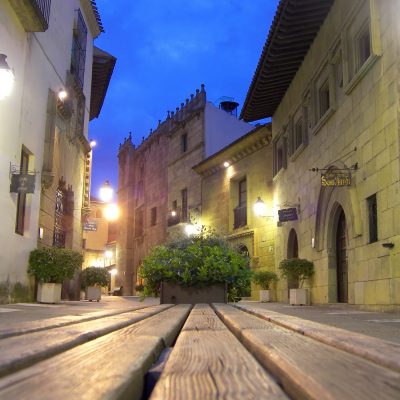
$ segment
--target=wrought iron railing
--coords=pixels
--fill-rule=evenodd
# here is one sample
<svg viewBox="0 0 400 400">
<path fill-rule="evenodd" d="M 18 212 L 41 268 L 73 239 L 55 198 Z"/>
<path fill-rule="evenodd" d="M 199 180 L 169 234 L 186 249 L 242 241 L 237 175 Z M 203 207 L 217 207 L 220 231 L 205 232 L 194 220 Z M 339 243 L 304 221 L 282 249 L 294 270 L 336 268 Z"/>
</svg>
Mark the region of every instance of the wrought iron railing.
<svg viewBox="0 0 400 400">
<path fill-rule="evenodd" d="M 247 206 L 245 205 L 243 206 L 239 206 L 234 209 L 234 229 L 236 229 L 240 227 L 248 225 L 247 224 Z"/>
</svg>

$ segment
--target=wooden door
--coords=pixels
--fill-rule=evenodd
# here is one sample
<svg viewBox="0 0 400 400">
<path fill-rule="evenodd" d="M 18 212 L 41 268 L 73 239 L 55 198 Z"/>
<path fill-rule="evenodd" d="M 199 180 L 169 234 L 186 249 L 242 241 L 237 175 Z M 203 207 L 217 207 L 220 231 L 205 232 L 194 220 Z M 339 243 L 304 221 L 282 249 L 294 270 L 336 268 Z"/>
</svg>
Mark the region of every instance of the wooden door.
<svg viewBox="0 0 400 400">
<path fill-rule="evenodd" d="M 342 210 L 339 217 L 336 238 L 336 246 L 337 268 L 337 294 L 338 302 L 343 303 L 348 303 L 348 269 L 347 248 L 346 219 L 343 210 Z"/>
</svg>

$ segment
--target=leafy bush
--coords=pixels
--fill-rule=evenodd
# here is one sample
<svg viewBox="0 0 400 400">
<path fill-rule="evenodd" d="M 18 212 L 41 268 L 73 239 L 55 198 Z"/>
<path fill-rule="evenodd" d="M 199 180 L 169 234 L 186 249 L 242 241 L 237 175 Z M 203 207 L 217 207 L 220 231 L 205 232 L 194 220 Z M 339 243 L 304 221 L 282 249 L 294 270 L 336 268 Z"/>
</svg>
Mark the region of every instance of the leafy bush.
<svg viewBox="0 0 400 400">
<path fill-rule="evenodd" d="M 88 267 L 81 272 L 81 288 L 84 289 L 88 287 L 95 286 L 106 287 L 109 283 L 109 273 L 107 269 L 102 267 Z"/>
<path fill-rule="evenodd" d="M 186 238 L 175 240 L 166 245 L 155 247 L 150 255 L 144 259 L 141 276 L 144 280 L 144 296 L 159 296 L 161 281 L 168 281 L 182 286 L 193 287 L 203 287 L 215 284 L 226 283 L 228 288 L 228 299 L 232 301 L 237 300 L 238 294 L 248 286 L 251 278 L 251 272 L 247 267 L 248 259 L 236 250 L 225 240 L 219 237 L 212 231 L 203 228 L 199 234 Z"/>
<path fill-rule="evenodd" d="M 287 259 L 280 261 L 279 268 L 281 272 L 282 277 L 292 280 L 297 280 L 302 288 L 303 281 L 310 278 L 314 273 L 314 266 L 313 262 L 309 261 L 310 260 L 295 258 Z"/>
<path fill-rule="evenodd" d="M 272 282 L 276 281 L 278 280 L 278 276 L 275 272 L 267 271 L 258 271 L 253 274 L 253 282 L 258 285 L 264 290 L 268 290 Z"/>
<path fill-rule="evenodd" d="M 144 285 L 142 284 L 137 284 L 135 287 L 135 291 L 138 292 L 143 292 L 144 288 Z"/>
<path fill-rule="evenodd" d="M 45 247 L 33 250 L 30 254 L 29 259 L 28 273 L 36 278 L 41 283 L 61 283 L 66 279 L 72 279 L 76 270 L 81 267 L 83 259 L 82 255 L 76 251 L 70 249 L 52 248 Z"/>
</svg>

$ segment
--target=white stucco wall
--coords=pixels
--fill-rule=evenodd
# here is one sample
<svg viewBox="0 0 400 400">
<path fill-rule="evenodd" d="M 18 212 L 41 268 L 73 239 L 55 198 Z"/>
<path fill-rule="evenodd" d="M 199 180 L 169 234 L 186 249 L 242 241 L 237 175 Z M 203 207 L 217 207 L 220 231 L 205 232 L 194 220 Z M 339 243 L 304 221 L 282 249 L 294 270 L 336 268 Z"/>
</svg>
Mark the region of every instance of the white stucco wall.
<svg viewBox="0 0 400 400">
<path fill-rule="evenodd" d="M 255 127 L 241 120 L 223 110 L 216 107 L 211 103 L 207 101 L 205 108 L 205 158 L 209 157 L 228 145 L 254 128 Z"/>
<path fill-rule="evenodd" d="M 27 33 L 24 29 L 9 2 L 5 0 L 0 2 L 0 53 L 7 54 L 7 62 L 14 72 L 15 84 L 10 96 L 0 101 L 0 241 L 2 248 L 0 255 L 0 283 L 5 281 L 27 283 L 26 269 L 29 252 L 37 246 L 38 225 L 41 189 L 41 174 L 36 175 L 36 183 L 35 194 L 27 194 L 27 204 L 24 236 L 15 233 L 17 195 L 9 192 L 10 182 L 10 163 L 19 167 L 22 144 L 33 154 L 30 168 L 40 172 L 42 168 L 48 89 L 58 92 L 64 85 L 66 80 L 66 72 L 70 67 L 74 10 L 80 8 L 80 0 L 53 0 L 50 14 L 49 29 L 45 32 Z M 85 135 L 87 136 L 89 112 L 93 46 L 93 36 L 87 23 L 88 31 L 84 92 L 86 98 Z"/>
</svg>

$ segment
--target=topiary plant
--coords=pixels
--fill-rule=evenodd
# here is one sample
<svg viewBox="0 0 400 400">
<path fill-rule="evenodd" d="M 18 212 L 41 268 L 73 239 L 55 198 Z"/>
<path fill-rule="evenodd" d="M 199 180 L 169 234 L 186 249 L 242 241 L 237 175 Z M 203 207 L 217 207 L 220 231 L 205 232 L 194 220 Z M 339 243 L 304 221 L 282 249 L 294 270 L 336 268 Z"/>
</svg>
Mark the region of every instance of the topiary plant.
<svg viewBox="0 0 400 400">
<path fill-rule="evenodd" d="M 305 259 L 295 258 L 285 259 L 280 262 L 279 267 L 281 272 L 281 276 L 291 280 L 297 280 L 299 283 L 299 287 L 302 287 L 304 280 L 311 278 L 314 273 L 314 266 L 313 262 Z"/>
<path fill-rule="evenodd" d="M 250 284 L 251 272 L 247 267 L 248 259 L 236 250 L 225 240 L 217 235 L 212 231 L 203 227 L 200 233 L 187 238 L 176 239 L 168 244 L 155 247 L 150 255 L 144 259 L 140 274 L 144 281 L 143 296 L 159 296 L 160 292 L 161 282 L 168 281 L 182 286 L 195 287 L 202 287 L 225 283 L 228 288 L 228 301 L 236 301 L 238 294 Z"/>
<path fill-rule="evenodd" d="M 108 286 L 109 282 L 109 273 L 107 269 L 103 267 L 88 267 L 81 272 L 81 289 L 85 289 L 88 287 L 98 286 L 99 287 L 104 287 Z"/>
<path fill-rule="evenodd" d="M 42 247 L 34 250 L 30 252 L 29 260 L 28 273 L 36 278 L 41 283 L 61 283 L 66 279 L 72 279 L 76 270 L 81 267 L 83 259 L 82 255 L 78 252 L 70 249 L 65 249 L 50 247 Z"/>
<path fill-rule="evenodd" d="M 267 271 L 258 271 L 254 273 L 253 274 L 253 282 L 261 287 L 261 289 L 265 290 L 269 290 L 270 284 L 278 280 L 278 276 L 275 272 Z"/>
</svg>

